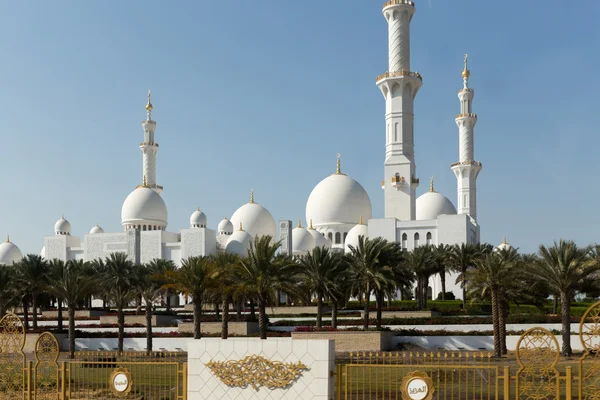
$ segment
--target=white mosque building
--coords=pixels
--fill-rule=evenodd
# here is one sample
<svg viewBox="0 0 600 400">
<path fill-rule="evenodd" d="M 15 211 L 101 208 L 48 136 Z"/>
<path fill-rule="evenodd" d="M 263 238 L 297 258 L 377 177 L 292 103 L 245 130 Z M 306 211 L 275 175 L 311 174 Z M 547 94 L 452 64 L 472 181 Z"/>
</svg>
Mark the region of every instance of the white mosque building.
<svg viewBox="0 0 600 400">
<path fill-rule="evenodd" d="M 282 242 L 282 251 L 299 256 L 317 246 L 326 246 L 348 252 L 348 246 L 357 244 L 359 236 L 380 237 L 396 242 L 409 251 L 420 245 L 475 243 L 479 241 L 480 231 L 476 211 L 476 181 L 483 164 L 474 159 L 474 127 L 478 119 L 472 108 L 474 90 L 468 86 L 470 73 L 465 55 L 462 87 L 458 92 L 460 111 L 455 120 L 459 131 L 459 160 L 450 166 L 457 179 L 457 208 L 447 197 L 435 191 L 432 181 L 428 191 L 417 198 L 416 192 L 419 185 L 414 152 L 414 99 L 422 84 L 421 74 L 412 71 L 410 61 L 410 24 L 416 8 L 412 0 L 389 0 L 382 9 L 389 28 L 389 69 L 375 80 L 385 99 L 385 157 L 382 186 L 385 194 L 384 218 L 372 218 L 372 205 L 368 194 L 360 184 L 342 171 L 339 154 L 335 172 L 318 183 L 307 198 L 305 229 L 300 220 L 294 230 L 290 221 L 281 221 L 277 224 L 268 210 L 256 202 L 252 192 L 249 202 L 237 209 L 230 218 L 219 222 L 216 230 L 209 228 L 207 216 L 198 208 L 190 215 L 190 228 L 175 232 L 168 231 L 168 209 L 161 195 L 163 188 L 157 184 L 156 162 L 159 146 L 155 139 L 156 122 L 152 118 L 152 106 L 148 92 L 147 117 L 142 123 L 144 137 L 139 147 L 143 156 L 142 182 L 126 197 L 121 210 L 122 232 L 106 232 L 97 225 L 82 237 L 71 236 L 71 224 L 63 217 L 54 225 L 54 235 L 45 237 L 41 255 L 47 259 L 71 260 L 75 259 L 92 260 L 105 257 L 115 252 L 125 252 L 135 263 L 146 263 L 156 258 L 169 259 L 179 265 L 185 258 L 227 252 L 245 255 L 251 241 L 259 235 L 269 235 Z M 21 259 L 22 255 L 18 247 L 8 240 L 0 246 L 0 263 L 8 264 Z M 460 298 L 461 292 L 450 276 L 446 288 Z M 437 276 L 430 283 L 434 297 L 440 291 L 441 285 Z"/>
</svg>

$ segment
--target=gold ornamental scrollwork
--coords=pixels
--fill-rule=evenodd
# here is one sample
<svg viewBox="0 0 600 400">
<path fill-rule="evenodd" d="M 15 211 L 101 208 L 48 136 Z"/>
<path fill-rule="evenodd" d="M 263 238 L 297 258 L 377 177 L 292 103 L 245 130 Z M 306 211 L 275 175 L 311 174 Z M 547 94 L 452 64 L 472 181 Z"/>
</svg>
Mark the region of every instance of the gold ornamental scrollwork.
<svg viewBox="0 0 600 400">
<path fill-rule="evenodd" d="M 59 367 L 57 362 L 60 354 L 58 341 L 52 333 L 46 332 L 41 334 L 36 342 L 35 349 L 35 372 L 36 400 L 45 400 L 43 399 L 56 400 L 59 392 Z"/>
<path fill-rule="evenodd" d="M 556 368 L 560 354 L 559 345 L 554 335 L 546 329 L 538 327 L 530 329 L 523 334 L 517 343 L 516 357 L 520 367 L 516 374 L 517 392 L 517 400 L 549 400 L 558 398 L 559 390 L 559 372 Z"/>
<path fill-rule="evenodd" d="M 433 380 L 425 373 L 417 371 L 413 371 L 405 375 L 402 380 L 402 400 L 432 400 L 435 392 L 435 389 L 433 385 Z"/>
<path fill-rule="evenodd" d="M 12 313 L 9 313 L 0 320 L 0 365 L 2 366 L 0 372 L 0 392 L 3 400 L 22 399 L 25 388 L 24 382 L 25 356 L 23 352 L 23 348 L 25 343 L 25 331 L 24 326 L 19 317 Z"/>
<path fill-rule="evenodd" d="M 292 363 L 285 363 L 278 361 L 272 361 L 257 355 L 249 355 L 240 360 L 218 361 L 210 361 L 205 365 L 210 369 L 212 373 L 228 386 L 244 388 L 250 386 L 256 390 L 261 386 L 271 389 L 285 388 L 294 382 L 308 367 L 300 362 Z"/>
<path fill-rule="evenodd" d="M 598 392 L 598 384 L 600 381 L 600 302 L 597 302 L 586 311 L 581 319 L 579 333 L 581 343 L 585 351 L 579 361 L 580 386 L 579 399 L 584 400 L 596 400 L 600 399 L 600 395 Z"/>
</svg>

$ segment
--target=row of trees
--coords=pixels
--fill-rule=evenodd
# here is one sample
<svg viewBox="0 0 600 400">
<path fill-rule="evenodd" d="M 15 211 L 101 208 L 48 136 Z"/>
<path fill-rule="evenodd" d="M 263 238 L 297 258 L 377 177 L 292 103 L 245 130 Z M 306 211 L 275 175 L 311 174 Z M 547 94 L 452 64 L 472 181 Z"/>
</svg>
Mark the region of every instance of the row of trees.
<svg viewBox="0 0 600 400">
<path fill-rule="evenodd" d="M 123 350 L 125 308 L 133 302 L 144 303 L 147 323 L 147 349 L 152 352 L 152 305 L 164 298 L 169 299 L 172 294 L 181 293 L 193 299 L 194 338 L 201 338 L 202 304 L 220 304 L 223 339 L 228 337 L 229 305 L 234 305 L 240 318 L 243 303 L 250 304 L 252 314 L 257 306 L 261 338 L 267 338 L 267 307 L 276 305 L 279 293 L 286 293 L 289 299 L 306 303 L 316 296 L 317 308 L 316 326 L 323 327 L 323 302 L 331 304 L 331 326 L 337 327 L 337 310 L 351 298 L 362 299 L 364 307 L 363 327 L 368 329 L 370 320 L 370 299 L 374 297 L 376 308 L 376 327 L 381 329 L 383 309 L 386 297 L 390 300 L 398 291 L 407 293 L 416 282 L 416 299 L 421 308 L 427 307 L 427 290 L 429 278 L 436 273 L 440 275 L 444 295 L 446 272 L 455 271 L 463 288 L 463 299 L 491 301 L 496 355 L 506 354 L 506 320 L 511 302 L 541 303 L 551 295 L 560 300 L 563 326 L 563 353 L 570 356 L 570 304 L 576 293 L 596 293 L 597 288 L 600 254 L 597 248 L 579 248 L 573 242 L 561 241 L 552 247 L 541 246 L 538 255 L 521 255 L 513 248 L 494 250 L 492 246 L 475 244 L 422 246 L 410 252 L 403 251 L 398 244 L 381 238 L 369 239 L 360 236 L 357 247 L 350 247 L 350 252 L 343 254 L 323 248 L 316 248 L 302 257 L 294 258 L 278 254 L 280 245 L 267 236 L 258 238 L 251 244 L 246 257 L 224 254 L 206 257 L 190 257 L 178 268 L 169 260 L 155 260 L 147 264 L 135 265 L 121 252 L 92 262 L 51 260 L 47 261 L 36 255 L 28 255 L 13 266 L 0 268 L 0 317 L 9 306 L 22 305 L 27 327 L 29 304 L 36 310 L 39 303 L 49 296 L 58 299 L 59 313 L 58 329 L 62 331 L 62 304 L 68 309 L 70 353 L 74 352 L 75 334 L 75 309 L 91 305 L 91 296 L 110 302 L 117 310 L 119 330 L 119 351 Z M 32 313 L 33 328 L 37 328 L 37 312 Z"/>
</svg>

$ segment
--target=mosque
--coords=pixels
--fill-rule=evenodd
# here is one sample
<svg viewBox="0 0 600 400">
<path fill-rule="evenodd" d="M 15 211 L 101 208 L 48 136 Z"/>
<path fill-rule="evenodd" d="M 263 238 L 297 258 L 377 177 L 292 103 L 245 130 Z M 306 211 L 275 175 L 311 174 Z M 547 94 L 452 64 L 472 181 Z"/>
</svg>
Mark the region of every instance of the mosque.
<svg viewBox="0 0 600 400">
<path fill-rule="evenodd" d="M 422 84 L 421 74 L 412 71 L 410 61 L 410 24 L 416 9 L 412 0 L 389 0 L 383 6 L 383 14 L 388 24 L 389 70 L 375 79 L 385 101 L 385 152 L 382 188 L 384 192 L 384 218 L 372 218 L 372 205 L 368 194 L 360 184 L 342 171 L 339 154 L 335 172 L 321 180 L 310 193 L 306 206 L 306 229 L 299 220 L 293 230 L 291 221 L 276 222 L 268 210 L 256 201 L 252 191 L 249 201 L 218 223 L 216 230 L 209 228 L 207 217 L 199 208 L 190 214 L 190 228 L 175 232 L 168 231 L 168 209 L 161 195 L 163 187 L 157 184 L 157 155 L 159 148 L 155 135 L 157 123 L 153 119 L 150 91 L 146 107 L 147 117 L 142 123 L 144 139 L 139 146 L 143 160 L 142 182 L 126 197 L 121 210 L 122 232 L 105 232 L 98 224 L 82 237 L 71 236 L 71 223 L 63 217 L 56 222 L 53 235 L 44 237 L 43 258 L 64 260 L 81 259 L 89 261 L 106 257 L 115 252 L 125 252 L 135 263 L 145 263 L 157 258 L 173 260 L 178 266 L 185 258 L 227 252 L 245 255 L 251 241 L 259 235 L 269 235 L 282 242 L 282 251 L 294 255 L 301 255 L 317 246 L 326 246 L 339 251 L 348 251 L 348 246 L 357 244 L 359 236 L 378 237 L 401 243 L 402 248 L 409 251 L 420 245 L 479 243 L 480 231 L 476 211 L 476 181 L 483 165 L 474 159 L 474 127 L 478 119 L 471 109 L 475 91 L 469 87 L 469 72 L 466 55 L 462 75 L 462 87 L 458 92 L 460 110 L 455 120 L 458 127 L 459 159 L 450 166 L 457 179 L 457 207 L 446 197 L 435 190 L 432 181 L 427 192 L 417 198 L 416 193 L 420 183 L 417 176 L 414 149 L 414 100 Z M 10 264 L 21 259 L 22 255 L 18 247 L 8 239 L 0 247 L 0 264 Z M 446 288 L 460 298 L 462 292 L 449 276 Z M 435 297 L 442 287 L 438 276 L 429 283 Z"/>
</svg>

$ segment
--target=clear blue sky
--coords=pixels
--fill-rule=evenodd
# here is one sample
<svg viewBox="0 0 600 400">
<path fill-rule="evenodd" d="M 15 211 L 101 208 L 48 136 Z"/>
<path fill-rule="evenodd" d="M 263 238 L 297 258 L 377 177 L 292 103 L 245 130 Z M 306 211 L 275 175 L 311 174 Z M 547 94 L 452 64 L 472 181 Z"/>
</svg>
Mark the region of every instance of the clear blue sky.
<svg viewBox="0 0 600 400">
<path fill-rule="evenodd" d="M 382 180 L 384 149 L 384 99 L 375 85 L 375 77 L 387 70 L 387 29 L 379 0 L 232 1 L 39 1 L 3 2 L 0 9 L 0 119 L 3 192 L 0 198 L 0 232 L 8 232 L 24 253 L 39 251 L 62 212 L 72 224 L 74 236 L 85 233 L 98 222 L 107 231 L 120 231 L 121 202 L 142 179 L 140 150 L 146 91 L 152 89 L 158 143 L 158 183 L 165 187 L 164 196 L 169 209 L 169 230 L 188 228 L 189 215 L 199 206 L 207 215 L 211 229 L 248 199 L 250 188 L 256 188 L 256 199 L 278 219 L 304 219 L 304 205 L 314 185 L 335 170 L 335 153 L 342 153 L 342 169 L 363 184 L 372 199 L 374 218 L 383 216 Z M 598 106 L 600 51 L 599 2 L 443 0 L 418 0 L 412 27 L 412 67 L 423 75 L 424 84 L 416 99 L 415 137 L 418 174 L 423 182 L 418 194 L 427 190 L 428 177 L 435 175 L 436 188 L 456 203 L 456 181 L 448 166 L 458 159 L 458 134 L 454 119 L 457 113 L 463 53 L 470 54 L 471 86 L 476 90 L 474 110 L 478 115 L 475 155 L 485 165 L 478 179 L 478 208 L 483 240 L 498 244 L 506 234 L 510 242 L 527 252 L 559 238 L 571 238 L 582 244 L 600 241 Z"/>
</svg>

